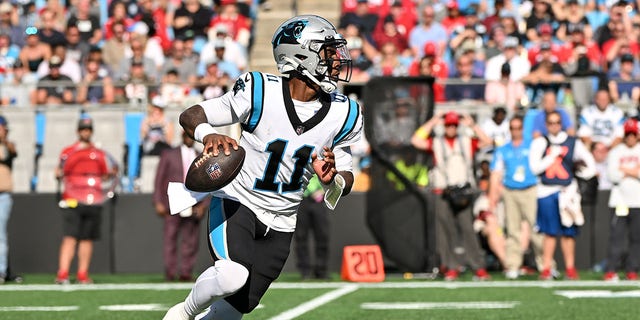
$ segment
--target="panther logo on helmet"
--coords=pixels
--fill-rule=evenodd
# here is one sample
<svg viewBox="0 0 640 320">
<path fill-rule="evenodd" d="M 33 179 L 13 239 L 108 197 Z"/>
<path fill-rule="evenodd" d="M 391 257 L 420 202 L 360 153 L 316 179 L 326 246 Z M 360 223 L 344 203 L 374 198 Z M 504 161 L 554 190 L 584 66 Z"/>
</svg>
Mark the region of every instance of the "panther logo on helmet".
<svg viewBox="0 0 640 320">
<path fill-rule="evenodd" d="M 306 20 L 297 20 L 299 21 L 294 21 L 284 26 L 280 32 L 275 37 L 272 44 L 275 47 L 280 44 L 284 43 L 289 44 L 298 44 L 303 30 L 309 22 Z"/>
</svg>

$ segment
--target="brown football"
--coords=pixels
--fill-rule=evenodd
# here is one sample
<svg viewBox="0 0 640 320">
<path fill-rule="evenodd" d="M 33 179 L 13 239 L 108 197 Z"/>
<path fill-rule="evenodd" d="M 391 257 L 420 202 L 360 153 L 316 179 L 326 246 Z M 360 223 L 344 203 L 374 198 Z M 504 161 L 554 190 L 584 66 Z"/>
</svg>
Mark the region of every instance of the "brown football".
<svg viewBox="0 0 640 320">
<path fill-rule="evenodd" d="M 220 153 L 214 157 L 212 153 L 203 153 L 196 157 L 189 167 L 185 181 L 185 186 L 190 190 L 198 192 L 209 192 L 217 190 L 225 186 L 233 180 L 241 170 L 245 157 L 245 151 L 242 147 L 238 146 L 238 150 L 230 149 L 231 153 L 227 157 L 220 146 Z"/>
</svg>

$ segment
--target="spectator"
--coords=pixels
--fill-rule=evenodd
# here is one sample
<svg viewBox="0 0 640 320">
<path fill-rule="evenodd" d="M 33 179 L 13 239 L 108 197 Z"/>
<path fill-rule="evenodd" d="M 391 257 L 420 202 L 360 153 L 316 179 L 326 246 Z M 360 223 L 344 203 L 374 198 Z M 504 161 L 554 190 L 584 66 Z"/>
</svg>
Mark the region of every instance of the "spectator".
<svg viewBox="0 0 640 320">
<path fill-rule="evenodd" d="M 159 81 L 158 73 L 164 64 L 165 60 L 165 56 L 159 41 L 156 37 L 149 36 L 149 28 L 144 22 L 137 22 L 130 31 L 130 43 L 133 51 L 133 42 L 136 41 L 142 44 L 143 52 L 144 57 L 148 58 L 154 62 L 155 71 L 153 72 L 155 81 Z M 128 57 L 136 55 L 128 52 L 125 54 Z"/>
<path fill-rule="evenodd" d="M 478 61 L 479 60 L 485 61 L 484 50 L 485 45 L 484 41 L 486 30 L 479 20 L 478 16 L 474 13 L 466 16 L 466 24 L 462 26 L 458 26 L 451 35 L 451 41 L 449 42 L 449 46 L 452 52 L 453 57 L 457 58 L 464 54 L 468 51 L 472 51 L 477 54 Z"/>
<path fill-rule="evenodd" d="M 172 26 L 175 39 L 185 38 L 188 34 L 188 30 L 192 32 L 195 38 L 205 39 L 207 34 L 207 29 L 209 28 L 211 19 L 213 15 L 213 11 L 207 7 L 201 5 L 199 0 L 185 0 L 175 12 L 173 17 Z"/>
<path fill-rule="evenodd" d="M 110 39 L 106 40 L 102 48 L 104 58 L 104 62 L 108 65 L 110 70 L 117 72 L 123 64 L 125 59 L 125 51 L 130 48 L 126 40 L 127 35 L 125 27 L 121 22 L 114 22 L 111 26 L 112 37 Z"/>
<path fill-rule="evenodd" d="M 445 96 L 447 101 L 456 101 L 467 100 L 484 101 L 485 86 L 484 83 L 480 83 L 473 73 L 473 60 L 467 55 L 463 55 L 458 58 L 456 62 L 456 67 L 457 71 L 455 75 L 457 81 L 459 82 L 448 84 L 445 90 Z"/>
<path fill-rule="evenodd" d="M 184 106 L 184 102 L 188 95 L 191 90 L 191 88 L 189 84 L 181 81 L 179 75 L 178 71 L 175 69 L 171 69 L 166 72 L 163 78 L 160 85 L 159 91 L 159 95 L 162 99 L 167 105 L 167 107 L 174 107 L 179 108 Z"/>
<path fill-rule="evenodd" d="M 609 77 L 608 86 L 612 101 L 626 103 L 640 99 L 640 67 L 639 69 L 635 57 L 631 54 L 628 53 L 621 56 L 619 65 L 618 72 L 612 72 Z"/>
<path fill-rule="evenodd" d="M 103 38 L 103 32 L 102 32 L 99 18 L 91 13 L 91 0 L 78 0 L 76 6 L 76 12 L 69 17 L 67 23 L 67 29 L 70 26 L 76 26 L 80 32 L 80 36 L 82 40 L 90 45 L 99 45 Z"/>
<path fill-rule="evenodd" d="M 506 62 L 510 65 L 510 79 L 514 81 L 519 81 L 530 72 L 530 63 L 524 58 L 518 55 L 518 39 L 513 37 L 506 37 L 502 44 L 503 52 L 487 61 L 487 66 L 485 72 L 485 78 L 487 81 L 500 80 L 502 73 L 502 65 Z"/>
<path fill-rule="evenodd" d="M 562 108 L 557 107 L 557 101 L 556 92 L 549 90 L 544 92 L 541 102 L 542 110 L 534 117 L 533 137 L 546 136 L 548 133 L 547 128 L 549 127 L 546 123 L 546 119 L 550 113 L 557 112 L 561 118 L 561 130 L 571 136 L 574 136 L 576 132 L 572 121 L 568 113 Z"/>
<path fill-rule="evenodd" d="M 197 65 L 191 60 L 185 59 L 184 52 L 184 42 L 179 39 L 175 39 L 172 44 L 172 47 L 170 55 L 165 61 L 160 74 L 166 74 L 170 70 L 177 70 L 180 82 L 193 87 L 197 81 L 196 72 Z"/>
<path fill-rule="evenodd" d="M 25 43 L 24 30 L 27 28 L 21 28 L 18 24 L 19 19 L 17 9 L 12 6 L 11 3 L 5 1 L 0 4 L 0 29 L 1 31 L 9 34 L 11 38 L 11 43 L 15 44 L 22 48 Z"/>
<path fill-rule="evenodd" d="M 624 267 L 627 280 L 638 280 L 638 274 L 640 259 L 640 240 L 637 236 L 640 231 L 639 219 L 640 215 L 640 200 L 637 195 L 640 185 L 637 177 L 640 175 L 640 147 L 638 143 L 638 123 L 633 118 L 624 123 L 624 141 L 611 150 L 607 159 L 608 167 L 607 173 L 610 179 L 614 183 L 608 203 L 611 214 L 608 254 L 604 280 L 611 281 L 618 280 L 617 269 L 622 261 L 625 245 L 628 238 L 628 253 Z"/>
<path fill-rule="evenodd" d="M 93 130 L 93 123 L 91 118 L 82 116 L 78 124 L 78 141 L 62 150 L 55 176 L 62 184 L 64 188 L 59 205 L 62 211 L 63 227 L 63 237 L 60 249 L 58 270 L 55 282 L 59 284 L 68 284 L 71 264 L 77 249 L 77 284 L 89 284 L 93 282 L 89 275 L 89 269 L 93 251 L 93 243 L 100 238 L 102 208 L 106 198 L 106 191 L 113 191 L 114 183 L 109 187 L 110 182 L 116 182 L 115 177 L 119 167 L 106 152 L 96 147 L 91 141 Z"/>
<path fill-rule="evenodd" d="M 74 103 L 75 89 L 73 82 L 71 78 L 61 73 L 62 59 L 57 56 L 52 56 L 48 63 L 49 74 L 45 76 L 38 81 L 38 86 L 36 94 L 36 104 L 67 104 Z"/>
<path fill-rule="evenodd" d="M 538 63 L 543 59 L 542 54 L 543 47 L 545 47 L 544 51 L 545 50 L 550 50 L 555 62 L 563 62 L 560 60 L 562 57 L 562 49 L 561 44 L 555 43 L 553 37 L 553 29 L 551 25 L 547 23 L 542 23 L 538 28 L 539 39 L 535 42 L 530 42 L 528 48 L 528 57 L 529 61 L 532 66 Z"/>
<path fill-rule="evenodd" d="M 23 67 L 21 61 L 17 60 L 10 70 L 4 82 L 0 86 L 0 105 L 4 106 L 27 107 L 31 106 L 35 104 L 35 96 L 36 82 L 26 76 L 25 68 Z"/>
<path fill-rule="evenodd" d="M 330 226 L 327 212 L 324 202 L 324 190 L 316 175 L 314 175 L 309 182 L 305 191 L 303 199 L 298 210 L 296 225 L 295 239 L 296 243 L 295 250 L 297 262 L 297 267 L 303 280 L 312 278 L 319 279 L 328 279 L 329 241 L 329 234 Z M 314 257 L 310 258 L 309 247 L 313 243 L 313 249 Z"/>
<path fill-rule="evenodd" d="M 503 145 L 511 140 L 510 129 L 510 124 L 507 118 L 507 110 L 503 107 L 499 106 L 494 108 L 492 117 L 487 119 L 483 121 L 480 127 L 485 134 L 491 139 L 492 143 L 488 148 L 492 150 Z"/>
<path fill-rule="evenodd" d="M 413 146 L 420 150 L 432 151 L 435 159 L 435 167 L 429 180 L 433 188 L 437 226 L 436 241 L 443 266 L 446 267 L 445 280 L 452 281 L 458 278 L 459 269 L 462 265 L 455 255 L 455 248 L 459 240 L 462 243 L 468 263 L 475 272 L 475 278 L 479 280 L 486 280 L 490 278 L 485 269 L 485 261 L 477 238 L 472 226 L 471 207 L 455 210 L 443 196 L 443 190 L 450 186 L 469 184 L 474 187 L 476 183 L 472 166 L 475 153 L 479 148 L 491 144 L 490 140 L 474 122 L 470 116 L 465 115 L 463 121 L 459 121 L 459 116 L 454 110 L 444 114 L 440 112 L 416 130 L 411 139 Z M 477 137 L 470 137 L 458 134 L 458 124 L 472 128 Z M 435 126 L 443 123 L 445 128 L 443 137 L 429 137 L 430 133 Z"/>
<path fill-rule="evenodd" d="M 250 44 L 251 28 L 252 21 L 239 13 L 238 8 L 238 4 L 234 1 L 223 1 L 219 11 L 219 14 L 212 19 L 210 25 L 211 28 L 221 25 L 226 25 L 228 34 L 232 39 L 242 45 L 244 49 L 248 49 Z"/>
<path fill-rule="evenodd" d="M 487 61 L 492 58 L 502 53 L 503 51 L 503 46 L 504 41 L 507 36 L 505 32 L 505 28 L 500 24 L 496 24 L 490 31 L 487 39 L 484 45 L 483 50 L 485 54 L 485 60 Z"/>
<path fill-rule="evenodd" d="M 501 78 L 498 80 L 491 80 L 487 81 L 485 89 L 485 102 L 490 104 L 505 105 L 508 111 L 512 113 L 520 106 L 520 99 L 525 96 L 525 88 L 521 81 L 514 81 L 510 79 L 511 68 L 509 63 L 505 62 L 502 66 L 501 71 Z"/>
<path fill-rule="evenodd" d="M 232 60 L 227 60 L 226 48 L 226 44 L 224 40 L 220 39 L 216 39 L 213 44 L 214 56 L 208 56 L 206 60 L 202 58 L 198 67 L 199 71 L 198 74 L 204 74 L 206 65 L 213 62 L 216 62 L 220 70 L 225 73 L 229 76 L 229 78 L 235 79 L 240 75 L 240 71 L 236 65 Z"/>
<path fill-rule="evenodd" d="M 457 0 L 449 0 L 446 6 L 447 10 L 447 14 L 440 22 L 445 29 L 448 36 L 451 36 L 455 30 L 459 27 L 464 27 L 466 24 L 466 20 L 465 16 L 461 15 L 460 9 Z"/>
<path fill-rule="evenodd" d="M 505 253 L 506 248 L 505 241 L 505 211 L 504 206 L 501 202 L 496 205 L 494 209 L 490 209 L 489 204 L 488 190 L 487 189 L 490 185 L 485 177 L 478 179 L 481 193 L 475 201 L 473 207 L 473 216 L 474 214 L 473 227 L 474 231 L 486 240 L 488 248 L 499 264 L 503 268 L 507 265 Z M 483 161 L 480 165 L 484 165 L 487 161 Z"/>
<path fill-rule="evenodd" d="M 225 73 L 218 67 L 218 63 L 215 59 L 214 61 L 208 63 L 206 69 L 205 75 L 200 78 L 198 84 L 201 93 L 204 99 L 210 99 L 221 96 L 226 92 L 226 88 L 230 81 L 230 77 Z"/>
<path fill-rule="evenodd" d="M 540 256 L 542 249 L 542 237 L 535 231 L 537 209 L 536 192 L 537 178 L 532 172 L 529 166 L 529 160 L 530 142 L 523 140 L 523 117 L 516 116 L 509 121 L 509 128 L 511 139 L 508 143 L 496 149 L 491 165 L 491 178 L 489 196 L 489 212 L 495 212 L 498 208 L 500 193 L 504 202 L 506 232 L 505 277 L 509 279 L 518 279 L 519 271 L 523 264 L 523 259 L 525 251 L 531 241 L 536 256 Z M 523 223 L 526 223 L 527 230 L 523 230 Z"/>
<path fill-rule="evenodd" d="M 609 148 L 603 143 L 599 142 L 593 142 L 591 146 L 591 152 L 594 158 L 596 165 L 597 176 L 598 182 L 598 190 L 611 190 L 613 185 L 608 177 L 607 170 L 608 165 L 607 160 L 609 152 Z"/>
<path fill-rule="evenodd" d="M 522 45 L 529 41 L 526 36 L 520 32 L 519 23 L 514 15 L 513 11 L 507 10 L 502 10 L 500 13 L 500 25 L 504 28 L 504 32 L 507 37 L 512 37 L 517 39 L 519 44 Z"/>
<path fill-rule="evenodd" d="M 158 39 L 159 43 L 165 53 L 170 49 L 172 39 L 169 34 L 170 27 L 169 23 L 173 20 L 173 14 L 175 2 L 168 1 L 138 0 L 137 3 L 139 9 L 135 19 L 146 24 L 149 30 L 149 36 Z"/>
<path fill-rule="evenodd" d="M 352 37 L 347 40 L 347 47 L 349 51 L 349 54 L 352 60 L 352 67 L 353 65 L 351 81 L 353 83 L 364 83 L 370 80 L 370 76 L 367 70 L 371 67 L 372 63 L 367 57 L 364 53 L 364 46 L 366 45 L 370 46 L 370 44 L 366 43 L 359 37 Z"/>
<path fill-rule="evenodd" d="M 39 66 L 42 62 L 50 59 L 52 55 L 51 47 L 47 44 L 40 41 L 38 34 L 38 29 L 34 27 L 30 27 L 25 30 L 26 36 L 25 45 L 22 49 L 19 56 L 23 66 L 26 70 L 29 78 L 38 79 L 37 73 Z"/>
<path fill-rule="evenodd" d="M 614 37 L 609 40 L 602 45 L 602 53 L 606 61 L 605 70 L 607 70 L 608 74 L 619 73 L 621 57 L 627 54 L 637 55 L 640 50 L 640 46 L 636 39 L 630 39 L 622 21 L 614 27 L 613 34 Z"/>
<path fill-rule="evenodd" d="M 6 79 L 7 73 L 12 68 L 16 61 L 18 61 L 20 53 L 20 48 L 12 44 L 9 34 L 0 32 L 0 83 L 4 82 L 4 79 Z"/>
<path fill-rule="evenodd" d="M 117 23 L 123 25 L 125 29 L 132 27 L 135 21 L 127 16 L 126 4 L 123 2 L 115 0 L 111 8 L 109 17 L 104 25 L 105 34 L 104 35 L 104 40 L 110 40 L 114 34 L 113 32 L 113 25 Z"/>
<path fill-rule="evenodd" d="M 378 76 L 407 76 L 408 72 L 407 67 L 402 62 L 398 50 L 393 42 L 388 42 L 383 44 L 379 53 L 372 58 L 373 64 L 369 70 L 369 74 L 373 77 Z"/>
<path fill-rule="evenodd" d="M 100 62 L 89 58 L 85 65 L 85 70 L 83 80 L 79 83 L 77 91 L 76 103 L 83 104 L 110 104 L 114 102 L 114 87 L 111 78 L 107 75 L 101 75 L 100 70 Z"/>
<path fill-rule="evenodd" d="M 559 91 L 562 86 L 566 78 L 563 67 L 557 62 L 557 59 L 552 50 L 552 44 L 547 42 L 540 44 L 540 52 L 539 56 L 540 60 L 531 68 L 531 72 L 520 80 L 527 86 L 527 88 L 529 99 L 533 104 L 537 104 L 540 100 L 545 91 L 553 90 L 554 91 Z"/>
<path fill-rule="evenodd" d="M 385 22 L 388 20 L 392 20 L 394 23 L 399 34 L 400 34 L 406 39 L 409 35 L 411 31 L 417 23 L 416 7 L 413 1 L 394 0 L 391 4 L 391 7 L 389 8 L 389 12 L 384 18 L 380 17 L 379 21 Z"/>
<path fill-rule="evenodd" d="M 8 235 L 7 226 L 13 203 L 11 193 L 13 189 L 12 170 L 13 161 L 17 156 L 16 148 L 14 143 L 8 140 L 8 132 L 9 132 L 7 120 L 4 116 L 0 115 L 0 284 L 5 282 L 5 279 L 8 273 Z"/>
<path fill-rule="evenodd" d="M 65 46 L 57 46 L 52 48 L 52 55 L 59 57 L 62 61 L 60 68 L 60 73 L 68 77 L 75 83 L 79 83 L 82 78 L 82 71 L 79 63 L 75 59 L 71 58 L 67 55 L 67 50 Z M 47 75 L 50 71 L 49 60 L 40 64 L 37 71 L 38 76 L 41 78 Z"/>
<path fill-rule="evenodd" d="M 539 29 L 540 25 L 546 23 L 554 29 L 558 27 L 558 22 L 555 15 L 562 14 L 561 12 L 564 5 L 562 2 L 551 1 L 547 0 L 533 0 L 533 9 L 530 16 L 526 20 L 526 36 L 529 41 L 536 42 L 540 42 L 540 36 Z M 554 30 L 551 31 L 555 34 Z"/>
<path fill-rule="evenodd" d="M 592 155 L 580 140 L 570 135 L 562 129 L 562 116 L 557 110 L 540 114 L 545 116 L 547 131 L 544 136 L 539 136 L 532 141 L 529 159 L 529 165 L 532 172 L 540 177 L 537 192 L 538 199 L 537 208 L 537 224 L 540 233 L 544 234 L 543 245 L 543 265 L 540 280 L 552 280 L 551 267 L 558 237 L 559 235 L 566 271 L 565 278 L 572 280 L 577 280 L 579 276 L 575 267 L 575 238 L 578 234 L 578 229 L 584 222 L 580 205 L 577 183 L 574 178 L 576 174 L 585 179 L 595 176 L 595 162 Z M 577 169 L 577 160 L 585 163 Z"/>
<path fill-rule="evenodd" d="M 585 10 L 584 6 L 579 4 L 578 0 L 568 0 L 564 8 L 564 15 L 563 13 L 564 20 L 560 21 L 559 27 L 556 34 L 557 38 L 561 41 L 570 41 L 571 36 L 570 25 L 580 25 L 584 34 L 586 39 L 593 39 L 593 30 L 588 18 L 585 15 Z"/>
<path fill-rule="evenodd" d="M 585 26 L 581 24 L 568 24 L 566 28 L 567 36 L 567 41 L 562 45 L 559 60 L 563 65 L 567 74 L 584 76 L 590 74 L 580 73 L 576 74 L 577 72 L 588 70 L 597 71 L 601 70 L 602 56 L 599 48 L 595 42 L 590 38 L 586 37 L 585 32 Z M 584 57 L 588 61 L 586 70 L 583 66 L 582 70 L 579 68 L 580 64 L 580 60 Z"/>
<path fill-rule="evenodd" d="M 142 68 L 145 81 L 156 82 L 160 80 L 159 70 L 156 66 L 156 62 L 152 59 L 146 56 L 145 53 L 146 38 L 142 36 L 133 36 L 130 42 L 130 48 L 125 53 L 125 58 L 120 66 L 117 70 L 115 79 L 127 81 L 133 77 L 133 73 L 131 67 L 139 63 Z"/>
<path fill-rule="evenodd" d="M 431 42 L 435 44 L 436 54 L 438 56 L 444 52 L 448 39 L 446 31 L 442 25 L 434 20 L 435 12 L 432 6 L 426 6 L 423 7 L 421 23 L 415 27 L 413 29 L 409 35 L 409 45 L 413 51 L 415 57 L 419 59 L 427 54 L 423 49 L 426 48 L 426 44 Z"/>
<path fill-rule="evenodd" d="M 373 38 L 372 36 L 380 17 L 375 13 L 369 13 L 369 7 L 368 0 L 357 0 L 357 4 L 355 10 L 352 12 L 348 12 L 343 14 L 340 19 L 338 29 L 345 29 L 349 25 L 355 25 L 360 32 L 361 36 L 368 41 L 373 43 Z"/>
<path fill-rule="evenodd" d="M 67 40 L 66 41 L 65 34 L 60 31 L 65 29 L 59 29 L 58 20 L 56 16 L 56 12 L 44 7 L 40 14 L 40 18 L 41 26 L 38 35 L 41 42 L 48 44 L 52 47 L 58 45 L 65 45 Z"/>
<path fill-rule="evenodd" d="M 132 60 L 130 68 L 130 77 L 127 81 L 124 87 L 124 94 L 127 101 L 133 106 L 141 106 L 146 104 L 148 100 L 150 88 L 149 87 L 153 82 L 147 75 L 144 68 L 143 61 L 139 60 Z"/>
<path fill-rule="evenodd" d="M 436 102 L 441 102 L 445 101 L 445 86 L 443 83 L 448 77 L 448 67 L 445 61 L 442 60 L 437 54 L 437 49 L 435 43 L 429 42 L 425 46 L 424 51 L 425 55 L 421 58 L 412 62 L 409 68 L 409 75 L 414 76 L 430 76 L 436 78 L 436 81 L 433 86 L 433 94 Z"/>
<path fill-rule="evenodd" d="M 392 42 L 400 53 L 404 56 L 411 56 L 411 52 L 408 45 L 407 35 L 401 34 L 398 30 L 397 26 L 393 19 L 389 18 L 384 20 L 380 27 L 375 30 L 372 37 L 377 50 L 381 50 L 383 45 L 388 42 Z"/>
<path fill-rule="evenodd" d="M 67 52 L 66 56 L 72 59 L 78 63 L 83 63 L 85 60 L 92 46 L 87 42 L 81 39 L 81 34 L 77 26 L 71 25 L 66 30 L 66 42 L 61 46 L 65 46 L 67 48 Z M 56 47 L 52 46 L 52 50 Z"/>
<path fill-rule="evenodd" d="M 225 50 L 223 60 L 231 62 L 241 71 L 246 70 L 248 63 L 247 53 L 245 48 L 239 43 L 230 37 L 228 31 L 228 27 L 224 24 L 220 24 L 213 28 L 209 34 L 209 41 L 203 46 L 199 56 L 199 62 L 203 62 L 205 63 L 211 60 L 216 54 L 215 47 L 216 45 L 220 47 L 220 40 L 223 41 Z"/>
<path fill-rule="evenodd" d="M 152 155 L 156 156 L 160 155 L 162 151 L 171 147 L 174 135 L 174 125 L 167 117 L 164 111 L 166 107 L 166 103 L 160 96 L 155 96 L 149 105 L 147 115 L 143 120 L 141 124 L 142 150 L 142 155 Z"/>
<path fill-rule="evenodd" d="M 607 148 L 611 149 L 622 141 L 623 137 L 623 125 L 625 118 L 623 111 L 611 103 L 609 91 L 605 89 L 599 89 L 596 93 L 594 99 L 595 104 L 581 110 L 580 116 L 580 125 L 577 134 L 588 149 L 590 149 L 593 142 L 603 142 Z"/>
<path fill-rule="evenodd" d="M 169 182 L 183 182 L 189 167 L 197 155 L 194 145 L 194 141 L 183 131 L 181 146 L 164 150 L 161 154 L 155 177 L 153 197 L 153 202 L 156 213 L 164 220 L 163 235 L 163 254 L 165 277 L 165 281 L 173 281 L 177 275 L 179 281 L 189 282 L 193 280 L 192 274 L 198 250 L 200 233 L 200 221 L 209 208 L 209 202 L 208 198 L 183 211 L 176 215 L 171 215 L 169 211 L 169 203 L 167 192 Z M 180 251 L 180 263 L 178 267 L 178 251 Z"/>
</svg>

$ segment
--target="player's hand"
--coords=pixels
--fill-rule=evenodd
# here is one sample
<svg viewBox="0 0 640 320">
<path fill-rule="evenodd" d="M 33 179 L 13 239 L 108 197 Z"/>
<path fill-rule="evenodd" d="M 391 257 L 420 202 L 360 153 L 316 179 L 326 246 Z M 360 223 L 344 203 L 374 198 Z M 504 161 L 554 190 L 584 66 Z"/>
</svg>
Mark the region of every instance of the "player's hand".
<svg viewBox="0 0 640 320">
<path fill-rule="evenodd" d="M 335 156 L 331 149 L 325 146 L 323 149 L 322 159 L 318 158 L 317 152 L 312 154 L 312 165 L 316 174 L 322 183 L 326 185 L 332 182 L 334 177 L 337 173 L 337 170 L 335 166 Z"/>
<path fill-rule="evenodd" d="M 228 136 L 219 134 L 209 134 L 203 138 L 204 149 L 203 153 L 213 153 L 213 156 L 218 156 L 219 152 L 219 146 L 223 146 L 223 151 L 225 155 L 230 155 L 230 148 L 231 146 L 234 150 L 238 150 L 238 145 L 236 140 Z"/>
</svg>

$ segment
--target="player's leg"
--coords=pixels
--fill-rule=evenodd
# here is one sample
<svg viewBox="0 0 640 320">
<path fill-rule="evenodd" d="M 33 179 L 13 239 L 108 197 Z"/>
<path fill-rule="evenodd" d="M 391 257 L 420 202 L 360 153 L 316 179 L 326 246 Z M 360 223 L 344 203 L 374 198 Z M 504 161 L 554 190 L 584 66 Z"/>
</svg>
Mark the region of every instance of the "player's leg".
<svg viewBox="0 0 640 320">
<path fill-rule="evenodd" d="M 197 278 L 193 287 L 185 301 L 171 308 L 164 317 L 165 320 L 176 319 L 192 319 L 201 312 L 213 302 L 236 292 L 245 284 L 249 275 L 248 267 L 251 263 L 255 230 L 255 215 L 247 208 L 234 201 L 220 199 L 213 196 L 210 204 L 208 234 L 209 244 L 212 255 L 217 260 L 214 265 L 206 270 Z"/>
<path fill-rule="evenodd" d="M 249 279 L 242 289 L 230 296 L 225 298 L 235 309 L 244 314 L 247 314 L 257 307 L 262 297 L 266 292 L 270 285 L 279 275 L 284 265 L 289 254 L 290 246 L 293 236 L 293 232 L 281 232 L 271 229 L 267 229 L 265 225 L 256 220 L 256 240 L 253 253 L 254 259 L 250 274 Z"/>
</svg>

